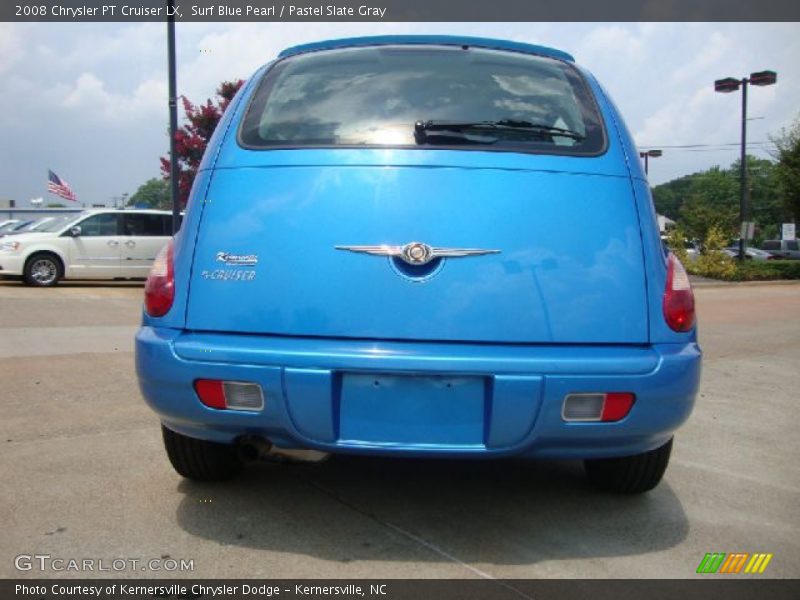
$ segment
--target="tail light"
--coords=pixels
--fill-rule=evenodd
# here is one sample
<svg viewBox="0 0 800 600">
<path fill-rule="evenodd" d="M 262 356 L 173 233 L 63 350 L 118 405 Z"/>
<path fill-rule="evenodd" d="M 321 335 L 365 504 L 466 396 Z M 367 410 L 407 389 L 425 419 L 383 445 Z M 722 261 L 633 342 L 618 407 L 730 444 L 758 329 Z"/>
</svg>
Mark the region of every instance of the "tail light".
<svg viewBox="0 0 800 600">
<path fill-rule="evenodd" d="M 174 279 L 173 240 L 170 240 L 157 255 L 145 285 L 145 309 L 148 315 L 155 317 L 161 317 L 169 311 L 173 303 L 175 290 Z"/>
<path fill-rule="evenodd" d="M 635 395 L 627 392 L 613 392 L 609 393 L 579 393 L 566 395 L 562 409 L 562 417 L 564 421 L 573 422 L 613 422 L 621 420 L 628 415 L 635 401 Z"/>
<path fill-rule="evenodd" d="M 199 379 L 194 382 L 195 390 L 201 402 L 210 408 L 221 409 L 246 410 L 254 411 L 261 410 L 264 406 L 264 400 L 261 388 L 258 384 L 241 382 L 203 379 Z"/>
<path fill-rule="evenodd" d="M 680 261 L 671 253 L 668 259 L 668 268 L 666 284 L 663 300 L 663 310 L 666 321 L 670 328 L 678 332 L 687 332 L 693 328 L 695 321 L 695 313 L 694 298 L 688 275 Z"/>
</svg>

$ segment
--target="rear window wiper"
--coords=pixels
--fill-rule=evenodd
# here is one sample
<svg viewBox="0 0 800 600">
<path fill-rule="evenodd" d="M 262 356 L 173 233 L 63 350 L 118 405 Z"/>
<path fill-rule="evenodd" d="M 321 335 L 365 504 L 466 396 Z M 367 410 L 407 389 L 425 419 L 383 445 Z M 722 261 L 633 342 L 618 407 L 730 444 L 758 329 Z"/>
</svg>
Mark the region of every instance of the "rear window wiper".
<svg viewBox="0 0 800 600">
<path fill-rule="evenodd" d="M 504 119 L 493 121 L 455 122 L 430 120 L 426 121 L 416 121 L 415 126 L 415 136 L 419 142 L 420 138 L 424 138 L 431 132 L 448 132 L 461 133 L 471 131 L 499 133 L 504 132 L 536 132 L 548 137 L 564 137 L 579 141 L 585 140 L 586 136 L 570 129 L 519 120 Z"/>
<path fill-rule="evenodd" d="M 462 144 L 493 144 L 497 142 L 499 138 L 495 135 L 488 135 L 483 131 L 464 131 L 456 129 L 445 129 L 421 130 L 415 128 L 415 140 L 418 144 L 433 143 L 446 145 L 451 144 L 455 145 Z"/>
</svg>

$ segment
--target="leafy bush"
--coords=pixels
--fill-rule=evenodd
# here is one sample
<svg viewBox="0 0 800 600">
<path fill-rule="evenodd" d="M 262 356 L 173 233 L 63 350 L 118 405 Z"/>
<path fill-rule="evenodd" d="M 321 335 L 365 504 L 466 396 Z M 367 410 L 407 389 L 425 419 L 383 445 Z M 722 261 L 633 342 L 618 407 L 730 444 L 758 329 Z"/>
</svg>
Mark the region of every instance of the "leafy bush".
<svg viewBox="0 0 800 600">
<path fill-rule="evenodd" d="M 736 264 L 730 256 L 723 252 L 727 239 L 721 228 L 713 225 L 709 230 L 704 242 L 701 254 L 695 260 L 688 263 L 689 271 L 700 276 L 722 279 L 731 279 L 735 277 L 736 271 Z"/>
<path fill-rule="evenodd" d="M 670 250 L 680 261 L 684 266 L 688 264 L 689 260 L 685 245 L 686 245 L 685 234 L 682 228 L 678 227 L 674 227 L 668 234 L 666 242 Z"/>
<path fill-rule="evenodd" d="M 687 271 L 691 274 L 729 281 L 756 281 L 779 280 L 800 280 L 800 260 L 773 260 L 765 261 L 747 260 L 742 264 L 733 260 L 733 269 L 721 275 L 709 275 L 699 270 L 696 265 L 696 261 L 690 261 L 685 264 Z"/>
<path fill-rule="evenodd" d="M 800 261 L 796 260 L 780 260 L 758 261 L 750 260 L 741 265 L 737 265 L 735 276 L 730 280 L 743 281 L 774 280 L 779 280 L 800 279 Z"/>
</svg>

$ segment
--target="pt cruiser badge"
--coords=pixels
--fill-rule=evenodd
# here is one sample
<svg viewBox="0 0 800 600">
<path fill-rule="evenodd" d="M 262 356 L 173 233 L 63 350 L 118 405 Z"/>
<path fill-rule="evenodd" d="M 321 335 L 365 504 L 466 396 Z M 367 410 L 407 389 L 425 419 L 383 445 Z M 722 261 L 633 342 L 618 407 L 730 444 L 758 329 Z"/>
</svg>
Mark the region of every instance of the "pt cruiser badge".
<svg viewBox="0 0 800 600">
<path fill-rule="evenodd" d="M 252 266 L 258 264 L 258 256 L 254 254 L 244 255 L 237 255 L 221 251 L 216 254 L 216 260 L 227 265 L 236 266 Z"/>
<path fill-rule="evenodd" d="M 421 242 L 411 242 L 401 246 L 395 245 L 354 245 L 350 246 L 336 245 L 335 249 L 381 256 L 385 256 L 398 258 L 410 265 L 417 266 L 425 265 L 438 258 L 447 258 L 473 256 L 501 253 L 501 250 L 458 248 L 445 248 L 433 247 Z"/>
</svg>

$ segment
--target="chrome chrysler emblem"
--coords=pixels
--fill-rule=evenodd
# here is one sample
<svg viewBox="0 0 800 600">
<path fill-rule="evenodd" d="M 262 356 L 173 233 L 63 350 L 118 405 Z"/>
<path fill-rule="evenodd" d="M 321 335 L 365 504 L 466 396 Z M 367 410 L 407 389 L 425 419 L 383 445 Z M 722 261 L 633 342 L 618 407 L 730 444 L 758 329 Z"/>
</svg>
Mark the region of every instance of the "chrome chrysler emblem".
<svg viewBox="0 0 800 600">
<path fill-rule="evenodd" d="M 448 258 L 474 256 L 500 253 L 500 250 L 465 248 L 449 248 L 433 247 L 421 242 L 411 242 L 404 245 L 336 245 L 335 249 L 381 256 L 385 256 L 398 258 L 410 265 L 416 266 L 425 265 L 438 258 Z"/>
</svg>

